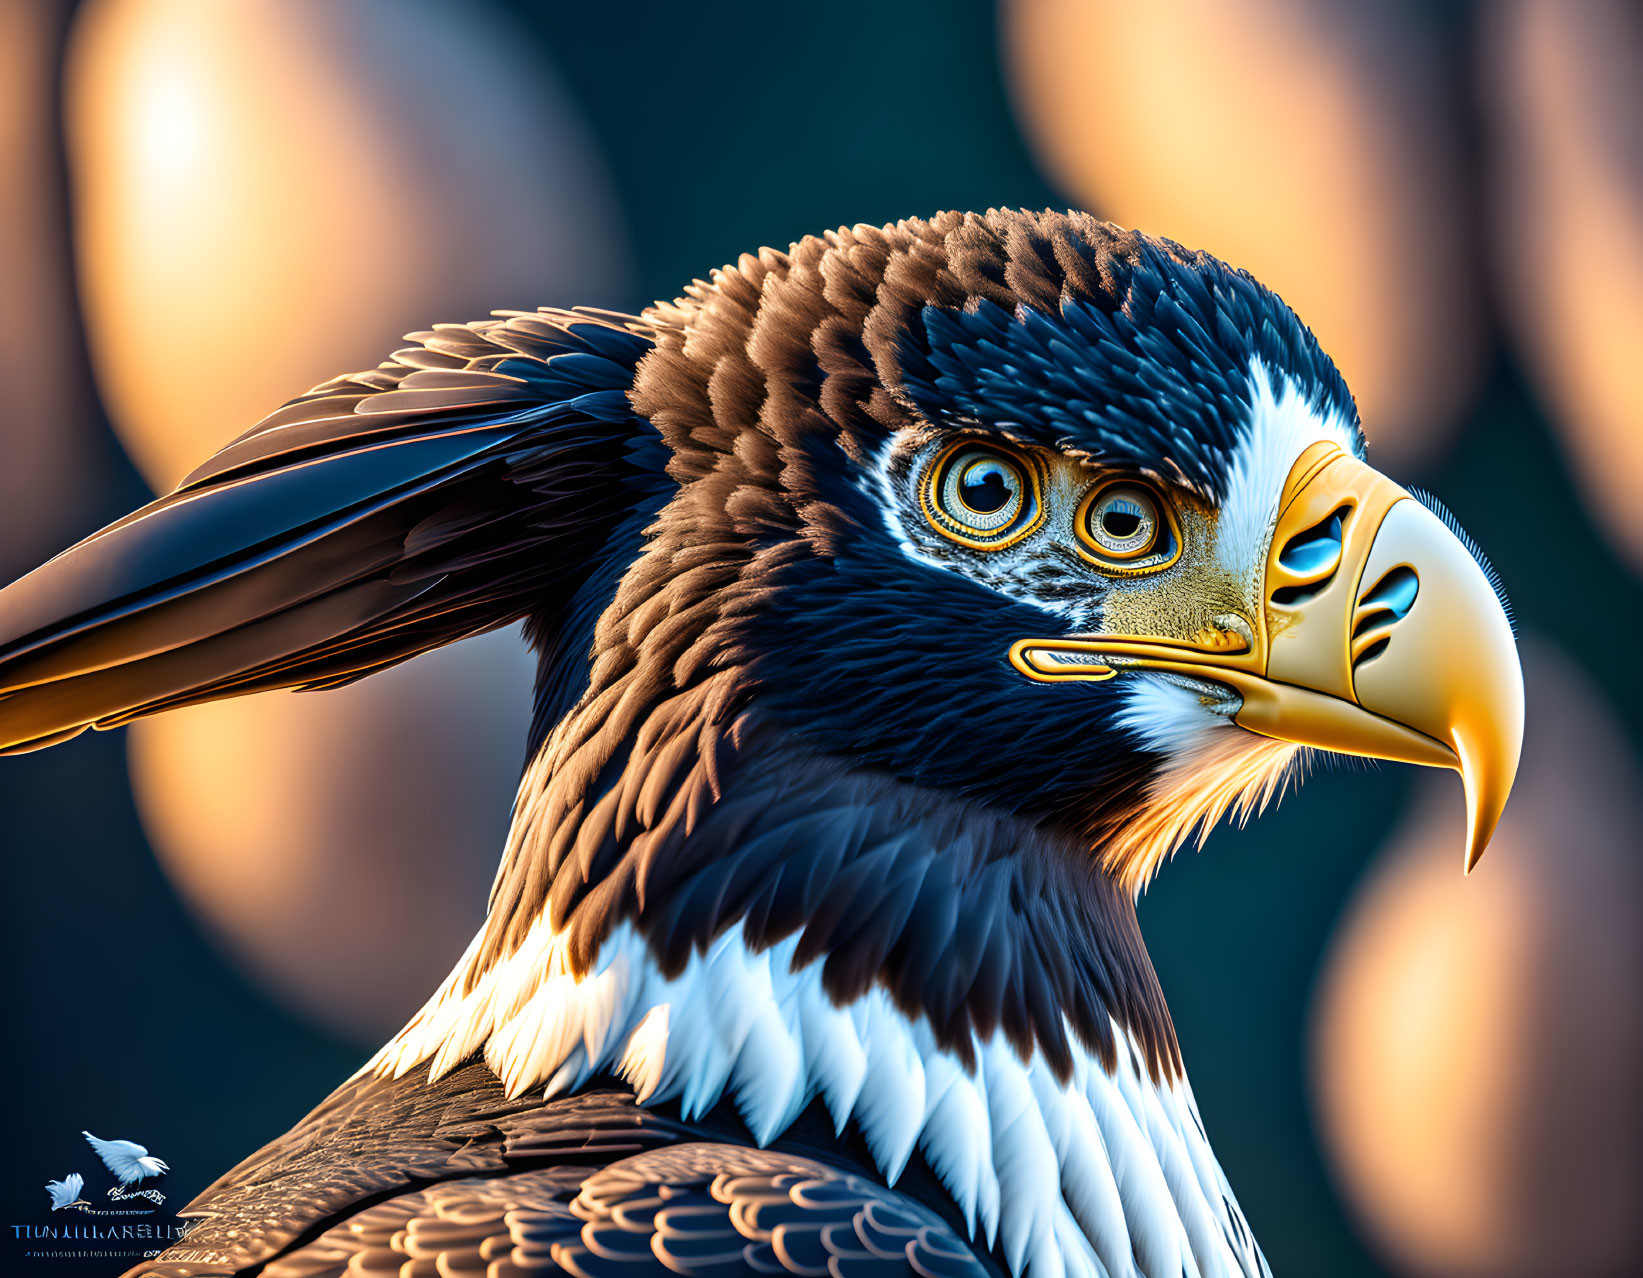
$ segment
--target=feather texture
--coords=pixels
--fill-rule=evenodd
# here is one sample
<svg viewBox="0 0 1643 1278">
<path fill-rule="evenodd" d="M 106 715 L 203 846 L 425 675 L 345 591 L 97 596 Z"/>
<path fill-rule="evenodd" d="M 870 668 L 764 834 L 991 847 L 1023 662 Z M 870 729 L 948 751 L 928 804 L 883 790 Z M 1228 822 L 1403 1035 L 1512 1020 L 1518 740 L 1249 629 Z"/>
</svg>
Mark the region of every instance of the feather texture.
<svg viewBox="0 0 1643 1278">
<path fill-rule="evenodd" d="M 1129 893 L 1178 842 L 1278 790 L 1289 759 L 1208 732 L 1164 690 L 1028 684 L 1004 656 L 1018 638 L 1096 626 L 1112 603 L 1090 573 L 1038 559 L 972 573 L 916 548 L 898 509 L 896 459 L 951 432 L 1010 442 L 1152 477 L 1222 518 L 1212 557 L 1229 573 L 1258 561 L 1274 476 L 1302 440 L 1324 436 L 1362 450 L 1350 395 L 1311 335 L 1274 294 L 1210 257 L 1081 215 L 995 211 L 849 228 L 745 257 L 640 318 L 549 310 L 427 330 L 377 369 L 328 382 L 293 400 L 161 498 L 0 593 L 0 750 L 26 749 L 181 704 L 272 687 L 330 688 L 443 643 L 522 617 L 541 658 L 529 756 L 486 926 L 436 995 L 339 1100 L 203 1196 L 192 1259 L 158 1266 L 283 1264 L 293 1276 L 348 1265 L 592 1273 L 660 1263 L 686 1273 L 1002 1270 L 1035 1278 L 1265 1271 L 1203 1135 Z M 819 1118 L 845 1174 L 745 1160 L 718 1145 L 789 1141 Z M 590 1184 L 558 1169 L 707 1144 L 713 1156 Z M 621 1079 L 654 1113 L 590 1098 Z"/>
<path fill-rule="evenodd" d="M 413 335 L 420 343 L 372 372 L 329 381 L 282 408 L 187 478 L 176 491 L 93 536 L 0 593 L 0 751 L 29 750 L 92 726 L 108 727 L 173 706 L 268 688 L 335 686 L 449 641 L 530 615 L 537 643 L 550 645 L 575 618 L 565 604 L 602 565 L 624 520 L 651 509 L 660 491 L 661 451 L 627 404 L 624 389 L 649 340 L 641 326 L 574 313 L 545 311 Z"/>
<path fill-rule="evenodd" d="M 812 1098 L 833 1087 L 834 1117 L 861 1135 L 878 1174 L 895 1186 L 917 1149 L 953 1201 L 971 1237 L 997 1247 L 1011 1274 L 1089 1275 L 1133 1272 L 1123 1258 L 1133 1253 L 1142 1274 L 1258 1274 L 1264 1271 L 1235 1212 L 1183 1078 L 1161 1080 L 1145 1070 L 1133 1039 L 1112 1025 L 1121 1046 L 1111 1067 L 1075 1046 L 1071 1073 L 1062 1079 L 1038 1053 L 1025 1057 L 999 1032 L 973 1040 L 968 1063 L 937 1044 L 926 1023 L 909 1018 L 876 988 L 837 1010 L 827 992 L 819 962 L 801 963 L 796 937 L 754 951 L 738 931 L 726 932 L 672 976 L 662 973 L 638 929 L 624 923 L 607 939 L 590 971 L 579 978 L 558 977 L 525 996 L 494 984 L 465 995 L 454 980 L 368 1068 L 383 1076 L 418 1070 L 448 1024 L 447 1005 L 472 999 L 485 1008 L 512 1007 L 513 1019 L 490 1034 L 485 1059 L 517 1097 L 573 1058 L 577 1079 L 628 1071 L 635 1057 L 646 1061 L 647 1106 L 678 1105 L 684 1119 L 700 1118 L 728 1098 L 757 1143 L 779 1138 Z M 535 1023 L 537 1004 L 550 1004 L 565 1060 L 533 1057 L 525 1073 L 512 1057 L 520 1038 L 508 1032 L 513 1023 Z M 805 1024 L 828 1026 L 828 1051 L 864 1061 L 847 1075 L 855 1090 L 838 1088 L 832 1056 L 816 1071 L 804 1049 Z M 551 956 L 524 963 L 514 970 L 562 971 L 565 960 Z M 565 937 L 544 932 L 538 945 L 563 952 Z"/>
</svg>

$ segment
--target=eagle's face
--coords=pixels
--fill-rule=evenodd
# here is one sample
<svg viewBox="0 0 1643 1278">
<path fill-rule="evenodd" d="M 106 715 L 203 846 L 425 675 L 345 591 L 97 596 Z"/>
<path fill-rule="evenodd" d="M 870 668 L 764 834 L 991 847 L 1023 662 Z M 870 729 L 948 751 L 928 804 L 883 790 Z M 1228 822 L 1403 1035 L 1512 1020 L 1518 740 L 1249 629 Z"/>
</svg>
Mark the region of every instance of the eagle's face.
<svg viewBox="0 0 1643 1278">
<path fill-rule="evenodd" d="M 970 661 L 967 677 L 983 696 L 1016 700 L 1032 722 L 983 713 L 958 731 L 982 737 L 1009 718 L 1023 738 L 995 737 L 985 749 L 1006 766 L 998 778 L 1006 788 L 1034 776 L 1016 756 L 1054 742 L 1064 775 L 1052 814 L 1078 826 L 1100 846 L 1108 869 L 1137 884 L 1197 825 L 1202 834 L 1233 801 L 1263 801 L 1293 769 L 1301 747 L 1238 728 L 1242 696 L 1207 670 L 1141 670 L 1123 655 L 1037 644 L 1034 640 L 1131 636 L 1211 654 L 1248 654 L 1258 639 L 1267 527 L 1252 527 L 1249 484 L 1231 494 L 1233 508 L 1153 468 L 1104 464 L 1081 452 L 1021 442 L 1002 434 L 914 429 L 883 458 L 891 535 L 920 566 L 962 576 L 995 596 L 975 606 L 1004 612 L 997 624 L 1018 637 Z M 1275 492 L 1260 499 L 1260 525 L 1266 525 Z M 1027 624 L 1012 607 L 1024 604 L 1042 614 Z"/>
<path fill-rule="evenodd" d="M 1457 768 L 1468 786 L 1468 868 L 1488 839 L 1514 774 L 1522 729 L 1521 682 L 1510 623 L 1491 571 L 1440 510 L 1367 466 L 1350 394 L 1309 333 L 1272 293 L 1211 258 L 1137 236 L 1106 256 L 1097 286 L 1060 267 L 1076 250 L 1078 234 L 1062 224 L 1054 251 L 1036 254 L 1037 280 L 1022 276 L 1020 245 L 993 244 L 1003 281 L 986 296 L 896 296 L 894 262 L 848 338 L 824 322 L 806 337 L 817 378 L 802 401 L 760 404 L 755 431 L 776 438 L 780 495 L 757 530 L 769 562 L 754 573 L 756 607 L 735 606 L 724 630 L 756 676 L 757 698 L 798 735 L 852 762 L 1028 815 L 1095 844 L 1108 871 L 1135 889 L 1178 844 L 1228 811 L 1246 812 L 1278 794 L 1308 748 Z M 845 271 L 846 249 L 836 242 L 817 267 L 822 279 Z M 753 321 L 754 361 L 779 345 Z M 785 280 L 764 283 L 764 307 L 779 306 Z M 721 393 L 712 407 L 722 426 L 736 401 Z"/>
</svg>

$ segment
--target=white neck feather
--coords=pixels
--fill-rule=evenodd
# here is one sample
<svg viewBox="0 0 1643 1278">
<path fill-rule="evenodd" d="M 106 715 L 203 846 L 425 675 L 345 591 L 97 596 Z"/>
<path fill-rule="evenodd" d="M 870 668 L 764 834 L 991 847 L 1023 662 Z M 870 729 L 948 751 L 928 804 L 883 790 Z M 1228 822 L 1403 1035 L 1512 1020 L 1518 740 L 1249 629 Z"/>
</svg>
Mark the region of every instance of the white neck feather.
<svg viewBox="0 0 1643 1278">
<path fill-rule="evenodd" d="M 1158 1084 L 1139 1066 L 1140 1052 L 1115 1022 L 1120 1061 L 1111 1073 L 1073 1039 L 1074 1075 L 1062 1084 L 1038 1054 L 1024 1061 L 1000 1035 L 975 1039 L 975 1070 L 937 1046 L 927 1023 L 904 1016 L 881 989 L 840 1008 L 823 991 L 819 962 L 792 972 L 793 938 L 754 954 L 733 928 L 671 981 L 659 972 L 641 936 L 624 923 L 607 939 L 592 970 L 579 981 L 571 972 L 563 940 L 540 921 L 517 952 L 491 967 L 464 993 L 474 948 L 423 1010 L 365 1068 L 395 1077 L 428 1060 L 436 1077 L 479 1050 L 513 1096 L 541 1086 L 547 1098 L 573 1091 L 597 1072 L 619 1074 L 646 1103 L 677 1101 L 687 1119 L 701 1115 L 728 1094 L 759 1144 L 776 1139 L 813 1098 L 820 1097 L 840 1131 L 854 1122 L 888 1183 L 895 1183 L 916 1147 L 956 1203 L 969 1229 L 999 1248 L 1017 1278 L 1103 1278 L 1120 1275 L 1254 1275 L 1268 1272 L 1212 1152 L 1186 1079 Z"/>
</svg>

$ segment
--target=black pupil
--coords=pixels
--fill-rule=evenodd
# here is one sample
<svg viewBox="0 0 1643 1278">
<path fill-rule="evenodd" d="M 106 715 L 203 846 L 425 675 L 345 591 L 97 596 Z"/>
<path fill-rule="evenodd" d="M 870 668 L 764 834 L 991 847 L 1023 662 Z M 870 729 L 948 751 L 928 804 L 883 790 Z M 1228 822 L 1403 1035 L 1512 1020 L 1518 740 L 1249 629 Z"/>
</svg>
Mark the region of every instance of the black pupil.
<svg viewBox="0 0 1643 1278">
<path fill-rule="evenodd" d="M 1117 539 L 1126 539 L 1134 535 L 1141 527 L 1141 516 L 1132 512 L 1113 510 L 1104 513 L 1102 517 L 1102 528 L 1111 536 Z"/>
<path fill-rule="evenodd" d="M 966 505 L 973 511 L 980 514 L 990 514 L 1004 507 L 1011 495 L 1002 469 L 996 465 L 981 464 L 970 468 L 961 479 L 961 495 Z"/>
</svg>

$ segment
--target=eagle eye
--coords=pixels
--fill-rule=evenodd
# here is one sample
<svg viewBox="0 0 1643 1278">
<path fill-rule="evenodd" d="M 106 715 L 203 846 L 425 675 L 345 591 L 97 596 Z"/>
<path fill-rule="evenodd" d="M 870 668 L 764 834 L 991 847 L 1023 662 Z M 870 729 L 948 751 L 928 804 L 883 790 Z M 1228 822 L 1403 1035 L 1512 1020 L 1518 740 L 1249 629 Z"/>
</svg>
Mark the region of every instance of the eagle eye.
<svg viewBox="0 0 1643 1278">
<path fill-rule="evenodd" d="M 1114 569 L 1152 571 L 1172 563 L 1178 542 L 1161 498 L 1149 487 L 1136 481 L 1121 481 L 1095 487 L 1083 500 L 1075 520 L 1082 555 L 1097 565 Z"/>
<path fill-rule="evenodd" d="M 920 491 L 926 517 L 934 528 L 953 541 L 972 548 L 992 550 L 1011 545 L 1035 529 L 1042 521 L 1043 477 L 1034 459 L 1001 446 L 963 439 L 941 451 L 928 466 Z"/>
</svg>

